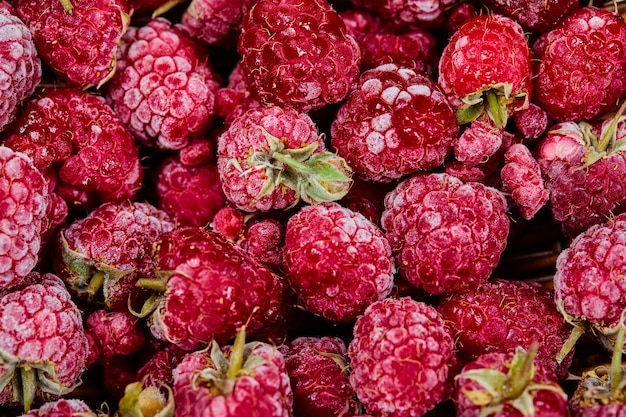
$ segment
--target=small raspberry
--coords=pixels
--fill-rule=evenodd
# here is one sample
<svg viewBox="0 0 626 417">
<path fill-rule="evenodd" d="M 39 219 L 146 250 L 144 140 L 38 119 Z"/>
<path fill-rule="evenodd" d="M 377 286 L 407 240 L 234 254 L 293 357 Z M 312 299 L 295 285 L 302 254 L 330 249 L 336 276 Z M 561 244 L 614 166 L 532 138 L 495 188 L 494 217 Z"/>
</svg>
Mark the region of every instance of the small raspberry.
<svg viewBox="0 0 626 417">
<path fill-rule="evenodd" d="M 533 103 L 530 103 L 528 108 L 519 111 L 514 114 L 513 120 L 517 129 L 525 138 L 532 139 L 536 139 L 542 136 L 543 134 L 548 128 L 550 124 L 547 113 L 540 107 Z"/>
<path fill-rule="evenodd" d="M 245 215 L 241 210 L 226 206 L 217 211 L 213 219 L 212 228 L 218 233 L 227 239 L 234 241 L 238 241 L 241 236 L 242 236 L 244 227 Z"/>
<path fill-rule="evenodd" d="M 201 39 L 209 45 L 214 45 L 229 46 L 236 43 L 236 39 L 240 32 L 243 19 L 254 2 L 251 0 L 192 0 L 182 16 L 181 22 L 187 29 L 191 36 Z"/>
<path fill-rule="evenodd" d="M 138 318 L 127 312 L 108 312 L 104 310 L 96 310 L 87 317 L 85 332 L 98 344 L 99 351 L 106 357 L 111 357 L 115 355 L 128 355 L 137 351 L 143 346 L 145 338 L 144 334 L 138 327 Z"/>
<path fill-rule="evenodd" d="M 502 144 L 503 138 L 503 129 L 495 127 L 490 120 L 484 120 L 476 119 L 471 122 L 470 126 L 466 127 L 462 134 L 454 141 L 454 155 L 457 160 L 469 166 L 474 166 L 485 162 L 499 150 Z"/>
<path fill-rule="evenodd" d="M 283 249 L 285 230 L 284 225 L 277 220 L 270 218 L 249 222 L 245 229 L 241 240 L 237 244 L 258 261 L 270 267 L 280 268 L 283 264 Z"/>
<path fill-rule="evenodd" d="M 214 115 L 214 95 L 220 85 L 213 77 L 206 50 L 164 18 L 154 18 L 141 27 L 131 27 L 124 37 L 117 55 L 117 67 L 115 75 L 107 85 L 106 93 L 107 99 L 115 111 L 136 137 L 146 145 L 163 149 L 179 149 L 185 146 L 191 137 L 200 137 L 208 130 L 212 123 Z"/>
<path fill-rule="evenodd" d="M 77 399 L 68 399 L 62 398 L 57 400 L 44 403 L 39 407 L 21 415 L 20 417 L 97 417 L 98 415 L 84 400 L 76 398 Z"/>
<path fill-rule="evenodd" d="M 403 298 L 389 298 L 371 304 L 356 322 L 354 328 L 354 337 L 349 345 L 348 352 L 352 369 L 349 379 L 358 397 L 367 411 L 375 415 L 392 415 L 398 417 L 420 417 L 444 399 L 445 394 L 448 389 L 451 365 L 454 361 L 454 346 L 452 335 L 435 309 L 427 304 L 403 296 Z"/>
</svg>

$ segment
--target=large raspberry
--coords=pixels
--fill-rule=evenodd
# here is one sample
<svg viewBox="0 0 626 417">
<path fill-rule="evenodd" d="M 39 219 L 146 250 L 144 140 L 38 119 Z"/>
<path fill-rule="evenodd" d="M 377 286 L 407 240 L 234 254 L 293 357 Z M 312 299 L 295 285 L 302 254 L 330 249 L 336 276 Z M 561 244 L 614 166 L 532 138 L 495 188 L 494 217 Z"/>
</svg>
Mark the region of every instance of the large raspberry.
<svg viewBox="0 0 626 417">
<path fill-rule="evenodd" d="M 294 397 L 294 411 L 303 417 L 320 417 L 350 415 L 357 412 L 359 405 L 354 391 L 349 381 L 347 370 L 348 364 L 347 349 L 345 344 L 340 338 L 326 336 L 322 337 L 299 337 L 284 345 L 283 351 Z"/>
<path fill-rule="evenodd" d="M 77 88 L 57 89 L 45 89 L 28 102 L 24 110 L 17 119 L 7 130 L 6 146 L 28 154 L 41 171 L 53 167 L 58 173 L 59 180 L 56 187 L 67 202 L 76 204 L 72 194 L 61 190 L 69 189 L 94 195 L 93 199 L 103 201 L 120 201 L 132 198 L 143 182 L 143 173 L 139 159 L 139 151 L 130 132 L 102 97 L 84 92 Z"/>
<path fill-rule="evenodd" d="M 94 210 L 85 218 L 76 220 L 60 232 L 55 243 L 57 252 L 53 266 L 55 270 L 77 296 L 95 303 L 103 303 L 108 308 L 125 310 L 129 301 L 129 296 L 139 278 L 154 277 L 151 259 L 152 244 L 164 233 L 172 230 L 176 225 L 166 213 L 147 203 L 126 201 L 121 203 L 105 203 Z"/>
<path fill-rule="evenodd" d="M 500 256 L 506 246 L 510 223 L 506 213 L 507 206 L 504 196 L 495 189 L 476 182 L 465 183 L 449 174 L 441 173 L 417 174 L 402 181 L 385 199 L 385 208 L 381 220 L 382 225 L 396 255 L 401 273 L 413 284 L 432 294 L 467 291 L 486 281 L 499 262 Z"/>
<path fill-rule="evenodd" d="M 9 405 L 23 404 L 25 411 L 29 409 L 34 399 L 41 401 L 50 400 L 71 392 L 78 383 L 80 376 L 84 370 L 88 351 L 88 345 L 83 328 L 81 314 L 61 280 L 53 274 L 42 274 L 34 272 L 27 276 L 22 285 L 12 291 L 2 293 L 0 299 L 0 404 Z"/>
<path fill-rule="evenodd" d="M 14 15 L 10 7 L 3 7 L 0 3 L 0 32 L 2 36 L 0 40 L 0 60 L 2 64 L 0 68 L 0 132 L 15 118 L 19 104 L 33 93 L 36 85 L 40 82 L 42 74 L 41 62 L 39 57 L 30 31 L 24 23 L 18 17 Z"/>
<path fill-rule="evenodd" d="M 289 108 L 283 108 L 276 106 L 268 106 L 260 108 L 252 108 L 236 118 L 220 136 L 218 142 L 218 168 L 223 189 L 229 201 L 242 210 L 251 212 L 287 208 L 296 205 L 301 199 L 307 202 L 321 202 L 338 200 L 346 194 L 351 184 L 351 171 L 343 158 L 325 150 L 324 137 L 318 134 L 316 126 L 308 115 Z"/>
<path fill-rule="evenodd" d="M 169 21 L 163 18 L 154 18 L 143 26 L 129 28 L 118 51 L 117 58 L 117 69 L 106 90 L 107 98 L 116 112 L 137 138 L 147 145 L 164 149 L 179 149 L 185 146 L 191 137 L 201 137 L 211 126 L 214 115 L 214 95 L 219 87 L 208 61 L 207 51 Z"/>
<path fill-rule="evenodd" d="M 532 92 L 532 74 L 530 49 L 522 28 L 516 21 L 501 15 L 489 13 L 475 16 L 461 26 L 452 36 L 443 51 L 439 63 L 439 84 L 448 97 L 451 103 L 457 110 L 457 115 L 461 124 L 469 122 L 486 112 L 498 127 L 505 127 L 508 117 L 516 111 L 528 107 Z"/>
<path fill-rule="evenodd" d="M 306 112 L 340 101 L 346 96 L 355 83 L 359 73 L 360 51 L 356 42 L 337 13 L 326 0 L 257 0 L 244 20 L 237 50 L 242 56 L 242 68 L 250 84 L 251 91 L 261 103 L 292 107 L 299 111 Z"/>
<path fill-rule="evenodd" d="M 390 245 L 380 229 L 360 214 L 345 208 L 336 203 L 327 203 L 314 206 L 306 206 L 288 219 L 283 251 L 285 275 L 296 294 L 299 302 L 304 308 L 331 321 L 348 322 L 357 318 L 371 303 L 383 299 L 391 292 L 395 268 Z"/>
<path fill-rule="evenodd" d="M 483 354 L 495 352 L 512 353 L 519 346 L 528 350 L 533 342 L 538 344 L 538 351 L 535 361 L 541 363 L 547 370 L 551 370 L 560 380 L 566 378 L 572 359 L 572 354 L 559 364 L 556 360 L 557 355 L 569 336 L 571 329 L 555 306 L 553 292 L 535 283 L 498 279 L 479 285 L 475 290 L 463 293 L 447 295 L 438 302 L 437 309 L 446 322 L 453 328 L 461 360 L 468 362 Z"/>
<path fill-rule="evenodd" d="M 250 342 L 245 344 L 241 332 L 232 345 L 221 349 L 214 340 L 211 344 L 211 348 L 202 352 L 189 353 L 173 372 L 174 382 L 173 386 L 176 406 L 176 417 L 292 417 L 293 396 L 284 358 L 277 348 L 261 342 Z"/>
<path fill-rule="evenodd" d="M 589 326 L 594 329 L 594 333 L 609 349 L 613 349 L 615 333 L 621 323 L 620 318 L 626 308 L 626 283 L 623 278 L 626 274 L 626 212 L 601 224 L 595 225 L 578 235 L 572 242 L 568 248 L 561 252 L 556 263 L 556 272 L 554 276 L 555 302 L 567 320 L 580 326 Z"/>
<path fill-rule="evenodd" d="M 331 144 L 355 172 L 367 180 L 387 182 L 417 171 L 432 170 L 442 165 L 451 148 L 453 139 L 458 135 L 459 129 L 455 115 L 446 98 L 429 76 L 394 64 L 387 64 L 362 73 L 357 88 L 351 92 L 347 100 L 339 110 L 331 126 Z"/>
<path fill-rule="evenodd" d="M 24 277 L 33 270 L 37 262 L 42 242 L 42 234 L 47 226 L 47 210 L 49 199 L 49 192 L 48 185 L 39 170 L 33 165 L 32 160 L 23 153 L 14 151 L 7 147 L 0 145 L 0 290 L 9 288 L 19 284 Z"/>
<path fill-rule="evenodd" d="M 473 417 L 486 416 L 497 417 L 568 416 L 567 395 L 554 379 L 552 373 L 535 360 L 536 346 L 532 346 L 526 351 L 520 348 L 513 352 L 484 354 L 465 366 L 456 377 L 455 403 L 458 417 Z"/>
<path fill-rule="evenodd" d="M 626 24 L 622 17 L 604 9 L 593 7 L 581 7 L 568 15 L 553 29 L 537 40 L 533 45 L 536 61 L 535 76 L 533 80 L 535 90 L 534 101 L 544 109 L 551 118 L 559 122 L 570 122 L 589 119 L 607 112 L 626 89 L 626 53 Z"/>
<path fill-rule="evenodd" d="M 391 415 L 398 417 L 420 417 L 444 399 L 451 374 L 450 367 L 454 360 L 454 346 L 452 335 L 435 309 L 427 304 L 403 296 L 403 298 L 389 298 L 371 304 L 362 316 L 357 319 L 354 328 L 354 339 L 350 342 L 348 353 L 351 363 L 350 381 L 366 410 L 376 416 Z"/>
<path fill-rule="evenodd" d="M 214 339 L 222 343 L 234 337 L 239 326 L 247 322 L 251 333 L 282 320 L 284 316 L 286 285 L 281 278 L 254 260 L 242 250 L 216 233 L 199 227 L 186 226 L 178 228 L 164 235 L 155 243 L 153 256 L 159 279 L 156 283 L 165 291 L 150 318 L 150 329 L 156 338 L 168 341 L 188 351 L 205 346 Z M 151 281 L 141 280 L 139 285 L 149 285 Z"/>
<path fill-rule="evenodd" d="M 115 60 L 119 41 L 128 28 L 130 8 L 125 0 L 73 0 L 69 1 L 49 0 L 18 0 L 16 4 L 16 13 L 27 24 L 33 35 L 37 49 L 42 59 L 55 73 L 60 78 L 80 87 L 101 86 L 109 80 L 115 71 Z"/>
</svg>

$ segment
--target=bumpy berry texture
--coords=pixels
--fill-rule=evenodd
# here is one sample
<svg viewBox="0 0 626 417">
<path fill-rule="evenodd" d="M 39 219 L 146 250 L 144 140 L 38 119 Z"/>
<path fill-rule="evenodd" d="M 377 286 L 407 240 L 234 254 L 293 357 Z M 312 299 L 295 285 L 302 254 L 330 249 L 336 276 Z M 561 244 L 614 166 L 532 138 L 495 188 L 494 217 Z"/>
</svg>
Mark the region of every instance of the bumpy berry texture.
<svg viewBox="0 0 626 417">
<path fill-rule="evenodd" d="M 301 199 L 307 202 L 336 201 L 346 194 L 351 183 L 351 170 L 343 158 L 325 150 L 324 137 L 318 134 L 315 124 L 308 115 L 289 108 L 281 108 L 277 106 L 268 106 L 260 108 L 252 108 L 237 117 L 218 138 L 218 168 L 223 189 L 227 199 L 239 209 L 249 212 L 288 208 L 297 204 Z"/>
<path fill-rule="evenodd" d="M 117 312 L 108 312 L 104 310 L 96 310 L 87 317 L 85 329 L 87 337 L 97 344 L 97 350 L 105 357 L 111 357 L 117 355 L 128 355 L 137 351 L 144 345 L 145 337 L 139 326 L 139 319 L 128 312 L 121 311 Z"/>
<path fill-rule="evenodd" d="M 107 85 L 106 92 L 107 98 L 116 112 L 137 138 L 147 145 L 163 149 L 179 149 L 185 146 L 191 137 L 201 137 L 213 123 L 215 94 L 220 84 L 215 80 L 209 63 L 206 49 L 164 18 L 154 18 L 141 27 L 130 27 L 123 38 L 117 54 L 117 65 L 115 75 Z"/>
<path fill-rule="evenodd" d="M 348 352 L 352 370 L 350 376 L 350 381 L 366 411 L 376 416 L 389 415 L 400 417 L 420 417 L 444 399 L 450 375 L 450 366 L 453 362 L 454 346 L 451 332 L 446 327 L 443 320 L 434 308 L 424 303 L 416 301 L 408 297 L 401 298 L 388 298 L 370 305 L 362 316 L 357 319 L 354 328 L 354 337 L 349 345 Z"/>
<path fill-rule="evenodd" d="M 260 0 L 255 3 L 243 21 L 242 32 L 238 42 L 238 51 L 242 57 L 242 69 L 247 78 L 254 96 L 264 105 L 270 104 L 292 107 L 299 111 L 307 112 L 343 100 L 358 78 L 360 62 L 360 50 L 355 40 L 335 10 L 324 0 Z"/>
<path fill-rule="evenodd" d="M 281 278 L 254 260 L 242 250 L 216 233 L 202 228 L 189 226 L 178 228 L 164 235 L 155 243 L 153 256 L 158 277 L 163 277 L 164 293 L 150 319 L 150 329 L 156 338 L 167 341 L 189 351 L 205 346 L 213 339 L 222 343 L 234 337 L 239 326 L 246 323 L 251 334 L 265 326 L 277 323 L 283 319 L 286 293 L 286 286 Z"/>
<path fill-rule="evenodd" d="M 245 213 L 239 210 L 229 206 L 225 206 L 216 213 L 211 224 L 212 229 L 227 239 L 233 241 L 237 241 L 241 238 L 244 229 Z"/>
<path fill-rule="evenodd" d="M 520 110 L 514 114 L 513 119 L 516 128 L 525 138 L 534 139 L 541 137 L 546 130 L 550 127 L 550 122 L 547 114 L 544 109 L 531 102 L 528 108 Z"/>
<path fill-rule="evenodd" d="M 441 165 L 451 149 L 452 142 L 459 130 L 455 115 L 446 98 L 428 75 L 392 64 L 387 64 L 362 73 L 357 87 L 340 108 L 331 126 L 331 144 L 338 154 L 343 157 L 354 171 L 366 180 L 388 182 L 414 172 L 435 169 Z"/>
<path fill-rule="evenodd" d="M 507 17 L 490 13 L 475 16 L 460 27 L 452 36 L 442 52 L 439 64 L 439 84 L 448 97 L 451 103 L 457 110 L 457 115 L 461 124 L 467 123 L 486 111 L 497 127 L 504 127 L 509 116 L 518 110 L 527 107 L 532 95 L 532 74 L 530 49 L 522 28 L 517 22 Z"/>
<path fill-rule="evenodd" d="M 97 304 L 103 303 L 108 309 L 126 310 L 131 293 L 141 295 L 134 289 L 138 279 L 154 276 L 151 255 L 152 245 L 162 234 L 172 230 L 176 225 L 166 213 L 147 203 L 126 201 L 121 203 L 105 203 L 91 212 L 84 218 L 76 220 L 60 232 L 56 242 L 56 254 L 53 266 L 57 274 L 64 280 L 75 295 L 81 298 Z"/>
<path fill-rule="evenodd" d="M 623 52 L 626 48 L 626 24 L 622 18 L 608 10 L 594 7 L 583 7 L 577 9 L 566 17 L 553 29 L 537 40 L 532 46 L 536 59 L 535 76 L 533 80 L 535 90 L 534 101 L 546 111 L 551 118 L 558 122 L 569 122 L 593 118 L 608 111 L 626 89 L 626 56 Z M 599 65 L 587 65 L 596 61 Z"/>
<path fill-rule="evenodd" d="M 336 203 L 327 203 L 314 206 L 305 206 L 288 220 L 283 251 L 285 274 L 301 305 L 306 309 L 330 321 L 347 322 L 353 321 L 359 315 L 373 302 L 384 299 L 391 292 L 395 268 L 390 245 L 380 229 L 360 214 L 345 208 Z"/>
<path fill-rule="evenodd" d="M 494 278 L 490 281 L 479 285 L 475 290 L 464 293 L 447 295 L 439 301 L 436 308 L 444 319 L 454 330 L 460 359 L 467 363 L 483 354 L 496 352 L 511 353 L 519 346 L 528 350 L 533 342 L 538 344 L 538 351 L 535 360 L 560 379 L 565 379 L 572 360 L 571 354 L 561 363 L 556 362 L 557 355 L 567 339 L 572 329 L 555 306 L 553 292 L 535 283 Z"/>
<path fill-rule="evenodd" d="M 623 255 L 626 248 L 626 214 L 620 214 L 602 224 L 595 225 L 578 235 L 567 248 L 560 253 L 556 263 L 556 272 L 554 276 L 555 302 L 567 320 L 581 326 L 588 325 L 595 329 L 594 333 L 612 350 L 612 339 L 616 328 L 620 323 L 620 316 L 626 307 L 626 284 L 622 278 L 626 273 L 626 261 Z"/>
<path fill-rule="evenodd" d="M 49 192 L 48 185 L 39 170 L 33 165 L 32 160 L 23 153 L 14 151 L 7 147 L 0 145 L 0 289 L 8 289 L 20 283 L 28 273 L 34 269 L 38 260 L 38 256 L 42 243 L 42 234 L 47 226 L 46 218 L 49 199 Z"/>
<path fill-rule="evenodd" d="M 38 408 L 23 414 L 20 417 L 89 417 L 97 417 L 96 413 L 83 399 L 67 399 L 63 398 L 58 400 L 46 402 Z"/>
<path fill-rule="evenodd" d="M 268 344 L 257 342 L 250 342 L 244 345 L 238 337 L 233 346 L 227 346 L 222 351 L 214 341 L 210 351 L 191 353 L 174 369 L 173 378 L 174 400 L 176 404 L 175 417 L 293 417 L 293 396 L 284 358 L 278 349 Z"/>
<path fill-rule="evenodd" d="M 504 129 L 494 126 L 490 120 L 483 118 L 472 121 L 470 125 L 466 127 L 460 136 L 454 140 L 454 155 L 457 160 L 468 166 L 474 166 L 487 161 L 499 150 L 502 145 Z"/>
<path fill-rule="evenodd" d="M 488 415 L 492 417 L 515 417 L 548 416 L 560 417 L 569 415 L 566 394 L 553 378 L 551 372 L 535 361 L 533 353 L 520 348 L 513 352 L 505 353 L 491 353 L 482 355 L 472 362 L 464 366 L 460 373 L 455 377 L 456 388 L 454 398 L 458 417 L 478 417 L 484 415 Z"/>
<path fill-rule="evenodd" d="M 549 193 L 544 183 L 539 164 L 525 145 L 519 143 L 511 146 L 504 154 L 505 163 L 501 170 L 500 174 L 503 184 L 503 190 L 509 193 L 515 203 L 518 207 L 523 218 L 527 220 L 533 218 L 538 211 L 545 205 L 549 198 Z"/>
<path fill-rule="evenodd" d="M 129 130 L 120 120 L 103 98 L 83 91 L 77 88 L 65 89 L 46 89 L 28 102 L 23 112 L 7 130 L 6 146 L 25 153 L 31 157 L 38 168 L 42 171 L 52 166 L 58 172 L 58 191 L 70 205 L 77 203 L 68 192 L 62 192 L 63 187 L 93 195 L 95 200 L 104 201 L 120 201 L 132 198 L 143 183 L 143 173 L 139 158 L 139 151 Z"/>
<path fill-rule="evenodd" d="M 15 5 L 17 14 L 27 25 L 32 33 L 39 54 L 44 62 L 53 70 L 57 77 L 70 83 L 84 88 L 92 86 L 101 86 L 109 80 L 115 71 L 116 54 L 119 41 L 128 28 L 130 8 L 125 0 L 102 1 L 78 0 L 71 0 L 72 9 L 67 11 L 59 0 L 18 0 Z"/>
<path fill-rule="evenodd" d="M 158 197 L 158 207 L 182 224 L 198 226 L 204 226 L 210 223 L 217 211 L 226 204 L 226 200 L 219 177 L 219 173 L 215 162 L 189 165 L 183 162 L 183 155 L 176 155 L 164 160 L 156 172 L 156 189 Z"/>
<path fill-rule="evenodd" d="M 551 128 L 537 148 L 537 156 L 545 181 L 545 185 L 550 193 L 550 204 L 552 215 L 562 225 L 563 233 L 572 238 L 595 224 L 602 223 L 608 218 L 623 211 L 624 207 L 626 183 L 626 156 L 622 151 L 626 143 L 626 122 L 617 122 L 616 118 L 602 122 L 559 123 Z"/>
<path fill-rule="evenodd" d="M 23 405 L 25 410 L 29 409 L 34 399 L 44 401 L 55 399 L 72 391 L 79 382 L 80 375 L 83 373 L 88 352 L 88 344 L 83 328 L 81 314 L 61 280 L 53 274 L 42 274 L 34 271 L 25 278 L 23 285 L 11 291 L 2 293 L 0 300 L 0 314 L 2 325 L 0 325 L 0 347 L 2 367 L 0 371 L 0 404 L 9 405 Z M 28 381 L 21 390 L 18 385 L 22 381 Z"/>
<path fill-rule="evenodd" d="M 250 222 L 247 224 L 242 237 L 236 244 L 241 247 L 254 258 L 258 261 L 270 267 L 281 268 L 283 264 L 283 248 L 285 233 L 285 228 L 282 223 L 275 219 L 269 218 Z"/>
<path fill-rule="evenodd" d="M 506 200 L 500 192 L 493 188 L 475 182 L 465 183 L 451 175 L 443 173 L 415 174 L 399 183 L 397 187 L 385 197 L 385 210 L 381 218 L 382 226 L 395 254 L 400 271 L 408 281 L 432 294 L 467 291 L 486 281 L 497 264 L 506 246 L 510 224 L 506 212 Z"/>
<path fill-rule="evenodd" d="M 345 344 L 340 338 L 325 336 L 323 337 L 299 337 L 286 344 L 283 351 L 294 397 L 294 412 L 303 417 L 322 417 L 342 415 L 352 415 L 360 409 L 354 390 L 350 384 L 347 370 L 348 364 L 347 349 Z"/>
<path fill-rule="evenodd" d="M 512 18 L 519 22 L 526 31 L 537 32 L 546 32 L 554 28 L 559 21 L 578 7 L 579 3 L 577 0 L 524 0 L 513 3 L 506 0 L 484 0 L 480 2 L 492 11 Z"/>
<path fill-rule="evenodd" d="M 36 86 L 40 82 L 42 74 L 41 62 L 31 33 L 27 26 L 15 15 L 10 7 L 0 7 L 0 46 L 0 60 L 2 64 L 0 68 L 0 131 L 4 130 L 9 123 L 13 120 L 18 111 L 19 104 L 33 93 Z"/>
<path fill-rule="evenodd" d="M 236 39 L 240 32 L 243 19 L 253 2 L 252 0 L 238 0 L 234 1 L 218 0 L 192 0 L 181 18 L 181 22 L 187 29 L 191 36 L 198 38 L 211 45 L 227 45 L 236 44 Z"/>
<path fill-rule="evenodd" d="M 408 2 L 399 2 L 391 0 L 352 0 L 353 5 L 364 7 L 375 12 L 384 18 L 392 21 L 400 27 L 415 24 L 415 26 L 439 26 L 446 18 L 446 11 L 452 8 L 459 0 L 419 0 Z"/>
</svg>

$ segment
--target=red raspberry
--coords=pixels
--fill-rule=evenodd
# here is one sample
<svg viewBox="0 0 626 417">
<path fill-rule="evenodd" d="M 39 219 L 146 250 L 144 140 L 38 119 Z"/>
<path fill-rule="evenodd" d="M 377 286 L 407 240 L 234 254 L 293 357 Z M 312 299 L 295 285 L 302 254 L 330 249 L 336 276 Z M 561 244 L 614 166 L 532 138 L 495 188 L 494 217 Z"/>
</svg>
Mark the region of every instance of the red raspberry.
<svg viewBox="0 0 626 417">
<path fill-rule="evenodd" d="M 314 206 L 306 206 L 288 219 L 283 253 L 285 274 L 301 305 L 306 309 L 328 320 L 340 322 L 351 322 L 373 302 L 384 298 L 391 292 L 395 268 L 390 245 L 380 229 L 360 214 L 345 208 L 336 203 L 327 203 Z"/>
<path fill-rule="evenodd" d="M 214 95 L 220 84 L 214 80 L 206 50 L 164 18 L 154 18 L 142 27 L 131 27 L 123 38 L 123 42 L 117 54 L 117 70 L 106 90 L 107 98 L 115 111 L 138 139 L 146 145 L 163 149 L 179 149 L 185 146 L 191 137 L 200 137 L 206 132 L 212 123 L 214 114 Z"/>
<path fill-rule="evenodd" d="M 431 294 L 467 291 L 486 281 L 499 262 L 500 256 L 506 246 L 510 223 L 506 213 L 507 206 L 504 196 L 497 190 L 479 183 L 465 183 L 449 174 L 432 173 L 428 174 L 416 174 L 402 181 L 385 199 L 385 210 L 380 220 L 397 259 L 400 271 L 409 282 Z"/>
<path fill-rule="evenodd" d="M 291 107 L 302 112 L 308 112 L 343 100 L 355 83 L 359 73 L 360 51 L 356 42 L 337 13 L 326 0 L 257 0 L 244 20 L 238 44 L 238 51 L 242 57 L 242 67 L 250 85 L 250 91 L 264 105 L 274 104 L 283 107 Z"/>
<path fill-rule="evenodd" d="M 83 399 L 68 399 L 62 398 L 57 400 L 46 402 L 37 409 L 30 410 L 30 411 L 21 415 L 20 417 L 89 417 L 97 417 L 98 415 Z"/>
<path fill-rule="evenodd" d="M 37 49 L 43 61 L 53 70 L 57 77 L 83 88 L 94 86 L 100 87 L 110 79 L 115 70 L 115 59 L 119 41 L 128 28 L 130 17 L 130 8 L 125 0 L 104 1 L 100 0 L 73 0 L 66 2 L 55 0 L 18 0 L 15 5 L 17 14 L 28 26 L 33 35 Z"/>
<path fill-rule="evenodd" d="M 366 180 L 387 182 L 417 171 L 431 170 L 440 166 L 450 151 L 453 139 L 458 135 L 458 124 L 449 103 L 434 82 L 425 74 L 391 64 L 387 64 L 365 72 L 360 76 L 358 87 L 351 92 L 347 100 L 339 110 L 331 126 L 331 144 L 354 171 Z"/>
<path fill-rule="evenodd" d="M 24 279 L 22 285 L 0 295 L 0 349 L 2 353 L 0 373 L 0 403 L 7 406 L 21 404 L 27 412 L 35 398 L 40 401 L 55 399 L 72 391 L 78 383 L 80 377 L 84 370 L 88 352 L 88 343 L 84 333 L 81 314 L 61 280 L 53 274 L 42 274 L 34 271 Z M 21 381 L 32 381 L 24 385 L 25 389 L 21 389 L 16 386 Z"/>
<path fill-rule="evenodd" d="M 230 46 L 236 44 L 236 40 L 240 33 L 243 19 L 254 2 L 251 0 L 192 0 L 185 11 L 181 18 L 181 22 L 187 29 L 191 36 L 201 39 L 208 44 L 215 45 Z"/>
<path fill-rule="evenodd" d="M 435 309 L 427 304 L 405 297 L 399 299 L 389 298 L 371 304 L 362 316 L 357 319 L 354 328 L 354 339 L 349 343 L 348 353 L 351 365 L 350 381 L 366 410 L 375 415 L 392 415 L 398 417 L 420 417 L 444 399 L 451 374 L 450 367 L 453 362 L 454 346 L 452 335 Z"/>
<path fill-rule="evenodd" d="M 498 13 L 508 16 L 519 22 L 526 31 L 537 32 L 546 32 L 554 28 L 559 21 L 579 7 L 579 2 L 576 0 L 519 0 L 514 4 L 506 0 L 483 0 L 481 3 L 492 11 Z"/>
<path fill-rule="evenodd" d="M 127 312 L 108 312 L 104 310 L 96 310 L 88 316 L 85 330 L 88 336 L 98 345 L 98 349 L 104 357 L 111 357 L 117 355 L 128 355 L 137 351 L 143 346 L 145 338 L 144 334 L 138 326 L 139 322 L 138 318 Z"/>
<path fill-rule="evenodd" d="M 285 229 L 282 223 L 272 218 L 256 220 L 250 221 L 245 229 L 241 240 L 237 244 L 258 261 L 270 267 L 280 268 L 283 264 L 283 249 Z"/>
<path fill-rule="evenodd" d="M 547 113 L 540 107 L 533 103 L 530 103 L 528 108 L 519 111 L 514 114 L 513 120 L 517 129 L 525 138 L 534 139 L 541 137 L 548 128 L 550 124 Z"/>
<path fill-rule="evenodd" d="M 460 0 L 418 0 L 407 2 L 401 2 L 390 0 L 352 0 L 356 6 L 362 6 L 375 12 L 385 19 L 391 20 L 400 27 L 409 25 L 422 26 L 439 27 L 446 18 L 447 10 L 451 9 Z"/>
<path fill-rule="evenodd" d="M 475 119 L 471 123 L 454 142 L 454 155 L 457 160 L 468 166 L 474 166 L 487 161 L 502 147 L 504 129 L 495 127 L 489 119 L 485 120 Z"/>
<path fill-rule="evenodd" d="M 21 152 L 17 152 L 5 146 L 0 146 L 0 225 L 0 290 L 7 289 L 19 284 L 36 266 L 42 242 L 42 234 L 48 226 L 46 218 L 48 214 L 49 193 L 48 185 L 40 172 L 33 164 L 31 159 Z"/>
<path fill-rule="evenodd" d="M 227 206 L 220 209 L 215 215 L 213 219 L 212 228 L 218 233 L 227 239 L 234 241 L 238 241 L 243 233 L 245 214 L 240 210 Z"/>
</svg>

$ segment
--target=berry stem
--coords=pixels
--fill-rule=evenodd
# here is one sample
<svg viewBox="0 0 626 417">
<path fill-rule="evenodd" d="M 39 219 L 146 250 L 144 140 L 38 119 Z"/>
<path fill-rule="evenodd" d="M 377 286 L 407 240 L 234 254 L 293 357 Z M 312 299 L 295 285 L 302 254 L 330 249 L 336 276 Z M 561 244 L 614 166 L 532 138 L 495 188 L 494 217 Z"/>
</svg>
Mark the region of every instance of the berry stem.
<svg viewBox="0 0 626 417">
<path fill-rule="evenodd" d="M 617 393 L 620 387 L 623 377 L 622 359 L 625 337 L 626 327 L 621 320 L 620 322 L 619 329 L 617 334 L 612 357 L 610 375 L 610 388 L 613 393 Z"/>
<path fill-rule="evenodd" d="M 88 284 L 87 293 L 92 297 L 101 289 L 104 283 L 105 275 L 103 271 L 96 271 L 92 276 Z"/>
<path fill-rule="evenodd" d="M 532 379 L 533 370 L 534 370 L 533 364 L 538 348 L 537 343 L 532 343 L 527 352 L 522 353 L 521 351 L 516 354 L 513 360 L 509 374 L 515 376 L 508 379 L 504 392 L 504 398 L 509 399 L 514 399 L 520 397 Z"/>
<path fill-rule="evenodd" d="M 160 292 L 165 292 L 166 288 L 166 284 L 161 279 L 155 278 L 143 278 L 136 281 L 136 286 L 146 289 L 152 290 Z"/>
<path fill-rule="evenodd" d="M 574 347 L 579 338 L 585 333 L 587 327 L 580 325 L 574 325 L 574 327 L 568 338 L 563 345 L 556 358 L 557 363 L 561 364 L 564 359 Z"/>
<path fill-rule="evenodd" d="M 25 412 L 27 412 L 31 409 L 32 403 L 34 399 L 36 390 L 36 374 L 35 370 L 27 364 L 25 364 L 19 368 L 20 379 L 22 394 L 22 398 Z"/>
<path fill-rule="evenodd" d="M 498 96 L 493 90 L 488 90 L 484 93 L 486 98 L 488 112 L 491 117 L 495 123 L 496 127 L 501 128 L 505 126 L 507 122 L 507 115 L 506 108 L 499 103 Z"/>
<path fill-rule="evenodd" d="M 73 13 L 73 6 L 70 0 L 59 0 L 65 12 L 71 14 Z"/>
<path fill-rule="evenodd" d="M 609 145 L 615 142 L 617 132 L 617 128 L 618 124 L 621 119 L 623 114 L 626 109 L 626 99 L 620 106 L 612 120 L 608 128 L 602 131 L 600 139 L 596 149 L 598 153 L 606 150 Z"/>
<path fill-rule="evenodd" d="M 236 337 L 231 350 L 230 359 L 230 363 L 227 374 L 227 378 L 230 380 L 235 380 L 243 366 L 244 359 L 245 341 L 245 325 L 242 325 Z"/>
</svg>

